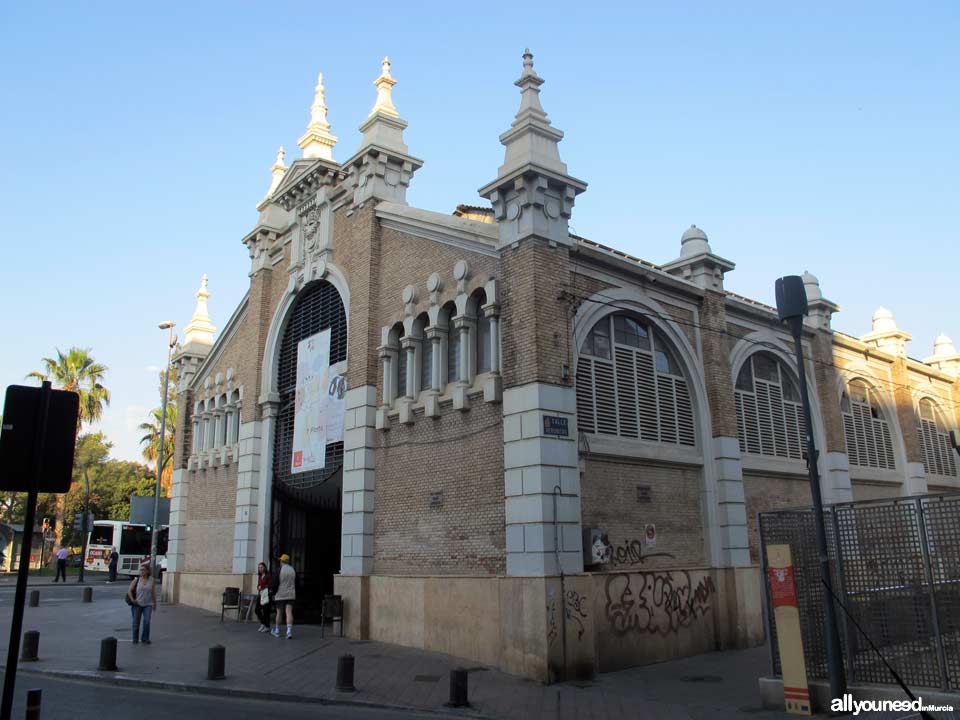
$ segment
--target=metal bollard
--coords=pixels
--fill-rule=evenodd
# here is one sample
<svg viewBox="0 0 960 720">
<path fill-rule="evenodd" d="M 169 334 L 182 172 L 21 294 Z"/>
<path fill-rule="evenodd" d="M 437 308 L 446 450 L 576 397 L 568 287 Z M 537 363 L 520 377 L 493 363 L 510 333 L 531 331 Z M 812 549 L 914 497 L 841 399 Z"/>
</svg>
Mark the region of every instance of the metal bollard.
<svg viewBox="0 0 960 720">
<path fill-rule="evenodd" d="M 92 598 L 93 590 L 91 587 L 84 587 L 82 597 L 82 602 L 87 603 L 92 602 Z"/>
<path fill-rule="evenodd" d="M 207 680 L 217 680 L 225 678 L 225 647 L 220 645 L 216 645 L 209 648 L 208 659 L 208 663 Z"/>
<path fill-rule="evenodd" d="M 113 637 L 108 637 L 101 640 L 100 655 L 98 670 L 103 671 L 116 671 L 117 640 Z"/>
<path fill-rule="evenodd" d="M 34 590 L 30 592 L 29 605 L 31 607 L 38 607 L 39 603 L 39 597 L 40 595 L 39 590 Z"/>
<path fill-rule="evenodd" d="M 469 706 L 468 697 L 468 673 L 466 669 L 459 667 L 452 670 L 450 674 L 450 697 L 447 706 L 456 708 Z"/>
<path fill-rule="evenodd" d="M 23 646 L 22 650 L 21 661 L 38 661 L 38 648 L 40 635 L 38 631 L 26 631 L 23 636 Z"/>
<path fill-rule="evenodd" d="M 25 716 L 26 720 L 40 720 L 41 715 L 42 689 L 29 689 L 27 693 L 26 711 Z"/>
<path fill-rule="evenodd" d="M 354 679 L 354 657 L 349 654 L 338 657 L 336 685 L 336 690 L 343 692 L 355 692 Z"/>
</svg>

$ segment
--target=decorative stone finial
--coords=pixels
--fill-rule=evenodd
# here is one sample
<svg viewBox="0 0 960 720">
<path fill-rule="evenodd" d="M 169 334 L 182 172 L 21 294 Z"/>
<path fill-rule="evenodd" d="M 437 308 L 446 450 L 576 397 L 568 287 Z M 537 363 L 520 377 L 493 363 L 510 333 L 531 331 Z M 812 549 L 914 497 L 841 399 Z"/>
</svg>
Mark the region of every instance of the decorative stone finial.
<svg viewBox="0 0 960 720">
<path fill-rule="evenodd" d="M 934 348 L 934 356 L 953 356 L 957 355 L 957 351 L 950 337 L 941 332 L 935 339 Z"/>
<path fill-rule="evenodd" d="M 881 306 L 874 313 L 872 317 L 872 333 L 896 331 L 898 329 L 892 312 Z"/>
<path fill-rule="evenodd" d="M 275 162 L 271 168 L 272 174 L 272 179 L 271 184 L 266 195 L 257 206 L 259 210 L 266 201 L 270 200 L 277 188 L 280 184 L 288 168 L 284 163 L 285 153 L 283 146 L 279 146 Z"/>
<path fill-rule="evenodd" d="M 706 235 L 704 231 L 695 225 L 691 225 L 683 234 L 681 238 L 681 258 L 694 256 L 704 254 L 708 254 L 712 252 Z"/>
<path fill-rule="evenodd" d="M 311 107 L 311 119 L 305 134 L 301 137 L 297 144 L 302 148 L 304 158 L 318 158 L 333 161 L 332 150 L 337 141 L 337 137 L 333 136 L 330 132 L 331 127 L 326 118 L 327 107 L 325 103 L 325 92 L 322 73 L 318 73 L 318 77 L 314 101 Z"/>
<path fill-rule="evenodd" d="M 200 287 L 195 295 L 197 302 L 195 310 L 190 322 L 185 329 L 184 341 L 186 346 L 193 345 L 212 346 L 216 329 L 213 325 L 208 312 L 207 301 L 210 296 L 208 288 L 208 276 L 203 274 Z"/>
<path fill-rule="evenodd" d="M 802 276 L 808 302 L 821 299 L 823 298 L 822 292 L 820 288 L 818 279 L 813 275 L 805 270 Z"/>
<path fill-rule="evenodd" d="M 381 75 L 373 82 L 377 90 L 377 98 L 370 115 L 371 116 L 379 112 L 394 117 L 399 117 L 399 114 L 392 102 L 392 88 L 396 83 L 391 74 L 391 64 L 389 58 L 385 56 L 381 64 Z"/>
</svg>

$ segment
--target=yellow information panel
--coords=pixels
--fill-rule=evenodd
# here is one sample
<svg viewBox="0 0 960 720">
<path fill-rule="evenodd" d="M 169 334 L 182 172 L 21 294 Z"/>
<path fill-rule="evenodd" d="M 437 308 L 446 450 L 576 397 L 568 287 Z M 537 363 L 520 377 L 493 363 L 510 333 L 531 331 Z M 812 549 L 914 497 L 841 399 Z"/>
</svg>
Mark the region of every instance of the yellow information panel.
<svg viewBox="0 0 960 720">
<path fill-rule="evenodd" d="M 769 545 L 767 549 L 768 576 L 782 672 L 785 706 L 788 713 L 811 716 L 811 705 L 805 666 L 796 585 L 790 545 Z"/>
</svg>

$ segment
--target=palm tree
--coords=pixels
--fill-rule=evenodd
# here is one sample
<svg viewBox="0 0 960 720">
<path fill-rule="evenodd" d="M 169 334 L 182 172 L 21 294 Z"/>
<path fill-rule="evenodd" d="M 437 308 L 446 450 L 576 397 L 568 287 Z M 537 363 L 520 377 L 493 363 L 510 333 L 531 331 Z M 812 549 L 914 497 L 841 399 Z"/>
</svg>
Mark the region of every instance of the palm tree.
<svg viewBox="0 0 960 720">
<path fill-rule="evenodd" d="M 169 496 L 172 477 L 172 465 L 171 460 L 174 449 L 175 433 L 177 421 L 177 405 L 173 402 L 167 402 L 166 425 L 163 448 L 163 465 L 161 469 L 161 488 L 163 496 Z M 139 442 L 143 447 L 142 455 L 144 459 L 155 466 L 158 460 L 158 454 L 160 442 L 160 431 L 162 419 L 162 408 L 155 408 L 150 412 L 151 421 L 140 424 L 139 429 L 145 433 Z"/>
<path fill-rule="evenodd" d="M 66 354 L 57 349 L 57 359 L 42 358 L 43 370 L 30 373 L 27 377 L 36 379 L 40 382 L 50 381 L 56 388 L 75 392 L 80 396 L 77 430 L 78 436 L 83 424 L 88 425 L 101 419 L 104 406 L 109 406 L 111 393 L 101 384 L 107 371 L 107 366 L 95 361 L 89 348 L 71 347 Z M 56 506 L 56 525 L 55 538 L 58 545 L 62 540 L 66 494 L 57 495 Z"/>
</svg>

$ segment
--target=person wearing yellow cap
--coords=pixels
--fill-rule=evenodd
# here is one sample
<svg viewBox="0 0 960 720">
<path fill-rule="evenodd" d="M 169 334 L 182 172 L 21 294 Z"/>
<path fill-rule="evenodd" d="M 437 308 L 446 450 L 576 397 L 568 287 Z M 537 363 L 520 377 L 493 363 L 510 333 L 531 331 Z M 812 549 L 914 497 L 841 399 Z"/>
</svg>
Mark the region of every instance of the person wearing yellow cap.
<svg viewBox="0 0 960 720">
<path fill-rule="evenodd" d="M 293 606 L 296 596 L 296 573 L 290 562 L 290 556 L 284 553 L 279 556 L 281 566 L 278 576 L 277 588 L 274 594 L 274 603 L 276 607 L 276 623 L 271 632 L 274 637 L 280 637 L 280 627 L 284 618 L 284 612 L 286 617 L 286 639 L 293 639 Z"/>
</svg>

